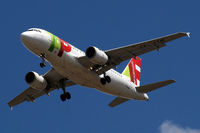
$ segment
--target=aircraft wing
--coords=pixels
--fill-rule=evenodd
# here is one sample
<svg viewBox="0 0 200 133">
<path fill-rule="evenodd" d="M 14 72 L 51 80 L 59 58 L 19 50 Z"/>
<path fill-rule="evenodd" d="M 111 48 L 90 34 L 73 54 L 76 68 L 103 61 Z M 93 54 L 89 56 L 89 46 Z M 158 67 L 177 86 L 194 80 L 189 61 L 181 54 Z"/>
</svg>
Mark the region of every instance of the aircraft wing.
<svg viewBox="0 0 200 133">
<path fill-rule="evenodd" d="M 154 50 L 158 50 L 167 45 L 164 43 L 186 36 L 190 37 L 189 36 L 190 33 L 181 32 L 177 33 L 154 39 L 147 41 L 142 42 L 135 44 L 133 44 L 126 46 L 113 49 L 104 51 L 106 53 L 110 60 L 104 65 L 102 66 L 91 63 L 89 59 L 85 56 L 79 57 L 78 60 L 81 64 L 89 69 L 91 67 L 95 68 L 96 73 L 99 74 L 99 75 L 104 73 L 110 69 L 115 67 L 122 62 L 129 59 L 134 58 L 138 56 L 149 52 Z"/>
<path fill-rule="evenodd" d="M 47 80 L 47 81 L 49 84 L 49 90 L 38 90 L 30 87 L 28 88 L 23 92 L 10 101 L 8 104 L 11 108 L 14 106 L 15 106 L 25 101 L 31 102 L 30 101 L 34 102 L 36 98 L 37 98 L 45 94 L 49 95 L 49 92 L 54 91 L 52 90 L 59 89 L 61 87 L 59 83 L 60 80 L 62 79 L 66 80 L 64 81 L 65 87 L 71 86 L 76 84 L 75 83 L 69 80 L 64 78 L 64 77 L 59 74 L 52 68 L 52 69 L 42 76 Z"/>
</svg>

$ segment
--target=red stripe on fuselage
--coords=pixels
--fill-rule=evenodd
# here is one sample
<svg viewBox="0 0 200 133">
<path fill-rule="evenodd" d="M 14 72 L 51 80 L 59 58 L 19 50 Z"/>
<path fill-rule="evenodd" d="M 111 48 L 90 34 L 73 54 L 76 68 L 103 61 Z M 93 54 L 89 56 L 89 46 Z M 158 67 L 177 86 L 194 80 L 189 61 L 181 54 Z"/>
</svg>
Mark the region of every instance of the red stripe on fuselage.
<svg viewBox="0 0 200 133">
<path fill-rule="evenodd" d="M 58 55 L 60 58 L 62 56 L 64 51 L 69 52 L 71 51 L 71 46 L 68 44 L 70 43 L 68 43 L 63 40 L 59 38 L 61 43 L 61 47 L 59 52 Z"/>
</svg>

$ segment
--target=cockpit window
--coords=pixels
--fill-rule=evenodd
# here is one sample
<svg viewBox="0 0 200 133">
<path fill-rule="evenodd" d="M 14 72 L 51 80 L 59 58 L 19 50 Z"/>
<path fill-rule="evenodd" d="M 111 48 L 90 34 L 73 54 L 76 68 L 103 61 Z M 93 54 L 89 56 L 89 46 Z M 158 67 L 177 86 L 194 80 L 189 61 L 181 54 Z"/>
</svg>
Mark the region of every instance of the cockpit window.
<svg viewBox="0 0 200 133">
<path fill-rule="evenodd" d="M 30 29 L 26 31 L 34 31 L 42 33 L 41 32 L 41 31 L 37 29 Z"/>
</svg>

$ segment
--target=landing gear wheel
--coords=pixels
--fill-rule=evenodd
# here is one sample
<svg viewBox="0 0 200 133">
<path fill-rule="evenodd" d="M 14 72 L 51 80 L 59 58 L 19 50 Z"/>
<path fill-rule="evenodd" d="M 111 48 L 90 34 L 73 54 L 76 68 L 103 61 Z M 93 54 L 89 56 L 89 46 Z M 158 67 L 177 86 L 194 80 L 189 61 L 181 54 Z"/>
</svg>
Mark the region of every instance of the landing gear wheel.
<svg viewBox="0 0 200 133">
<path fill-rule="evenodd" d="M 71 94 L 68 92 L 66 92 L 65 95 L 66 99 L 71 99 Z"/>
<path fill-rule="evenodd" d="M 111 78 L 109 76 L 105 76 L 105 79 L 107 83 L 110 83 L 111 82 Z"/>
<path fill-rule="evenodd" d="M 105 85 L 106 83 L 106 79 L 105 78 L 101 78 L 100 81 L 102 85 Z"/>
<path fill-rule="evenodd" d="M 65 94 L 61 94 L 60 97 L 60 98 L 63 102 L 66 101 L 66 97 Z"/>
<path fill-rule="evenodd" d="M 42 63 L 40 63 L 40 67 L 42 68 L 46 66 L 45 61 L 46 56 L 45 53 L 41 53 L 40 58 L 42 59 Z"/>
<path fill-rule="evenodd" d="M 40 67 L 42 68 L 46 66 L 46 64 L 44 63 L 40 63 Z"/>
<path fill-rule="evenodd" d="M 71 94 L 68 92 L 66 92 L 64 81 L 65 83 L 66 79 L 62 79 L 59 81 L 62 89 L 63 90 L 63 94 L 60 95 L 60 97 L 62 101 L 66 101 L 66 99 L 71 99 Z"/>
</svg>

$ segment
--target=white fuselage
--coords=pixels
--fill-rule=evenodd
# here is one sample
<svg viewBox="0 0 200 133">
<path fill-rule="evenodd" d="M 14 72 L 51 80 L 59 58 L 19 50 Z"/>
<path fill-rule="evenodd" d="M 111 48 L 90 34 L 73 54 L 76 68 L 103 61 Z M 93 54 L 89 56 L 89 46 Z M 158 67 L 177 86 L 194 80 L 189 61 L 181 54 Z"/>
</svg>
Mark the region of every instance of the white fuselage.
<svg viewBox="0 0 200 133">
<path fill-rule="evenodd" d="M 21 35 L 21 39 L 24 44 L 30 51 L 39 56 L 43 53 L 46 55 L 46 59 L 53 67 L 58 73 L 77 84 L 91 88 L 95 88 L 101 91 L 115 96 L 122 97 L 130 99 L 144 100 L 148 100 L 148 96 L 144 93 L 138 93 L 135 88 L 137 86 L 132 82 L 130 82 L 130 79 L 123 75 L 112 69 L 106 72 L 106 75 L 110 76 L 111 80 L 111 82 L 104 85 L 103 86 L 100 82 L 100 78 L 104 76 L 103 75 L 99 75 L 81 65 L 77 60 L 78 57 L 85 56 L 84 52 L 71 45 L 71 51 L 69 52 L 64 52 L 62 56 L 60 57 L 58 56 L 58 52 L 59 52 L 56 48 L 51 52 L 48 50 L 51 44 L 51 35 L 47 33 L 47 31 L 39 29 L 40 31 L 41 32 L 35 31 L 27 31 L 22 33 Z"/>
</svg>

